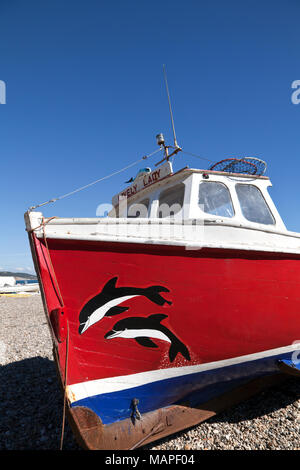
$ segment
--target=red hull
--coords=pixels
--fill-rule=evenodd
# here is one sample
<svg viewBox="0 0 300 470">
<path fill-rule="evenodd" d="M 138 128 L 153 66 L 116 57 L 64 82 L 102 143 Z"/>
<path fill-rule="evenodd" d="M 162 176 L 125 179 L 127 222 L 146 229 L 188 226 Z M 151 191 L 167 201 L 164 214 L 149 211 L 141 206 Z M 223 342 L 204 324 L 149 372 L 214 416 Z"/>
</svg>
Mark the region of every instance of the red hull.
<svg viewBox="0 0 300 470">
<path fill-rule="evenodd" d="M 46 245 L 32 234 L 33 244 L 48 312 L 52 312 L 51 325 L 55 323 L 54 310 L 63 307 L 64 315 L 60 315 L 60 330 L 57 334 L 66 335 L 68 323 L 69 333 L 68 384 L 88 381 L 108 377 L 120 376 L 153 370 L 213 362 L 291 345 L 300 337 L 300 300 L 299 255 L 283 255 L 271 253 L 216 249 L 186 250 L 182 247 L 126 244 L 116 243 L 58 240 L 48 239 Z M 90 328 L 82 336 L 78 333 L 79 313 L 86 302 L 98 293 L 110 279 L 118 276 L 117 287 L 130 286 L 141 288 L 159 284 L 170 290 L 162 295 L 173 305 L 155 305 L 143 296 L 137 297 L 125 301 L 131 316 L 147 317 L 152 314 L 164 314 L 168 316 L 162 323 L 189 349 L 190 361 L 179 354 L 171 364 L 169 357 L 169 343 L 157 339 L 157 348 L 145 348 L 135 341 L 121 338 L 104 339 L 104 335 L 121 319 L 128 317 L 128 311 L 114 317 L 105 317 Z M 65 355 L 65 342 L 57 342 L 61 370 L 64 371 Z"/>
</svg>

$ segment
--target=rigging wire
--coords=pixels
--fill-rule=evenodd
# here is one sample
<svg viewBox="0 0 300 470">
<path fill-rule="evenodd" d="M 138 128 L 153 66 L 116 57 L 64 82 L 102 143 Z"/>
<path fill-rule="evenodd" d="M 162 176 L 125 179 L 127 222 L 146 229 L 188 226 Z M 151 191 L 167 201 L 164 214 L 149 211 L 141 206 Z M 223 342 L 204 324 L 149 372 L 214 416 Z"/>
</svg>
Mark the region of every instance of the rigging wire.
<svg viewBox="0 0 300 470">
<path fill-rule="evenodd" d="M 132 163 L 123 168 L 103 177 L 96 180 L 88 184 L 78 188 L 65 194 L 55 198 L 53 198 L 47 201 L 36 205 L 29 208 L 30 211 L 43 206 L 63 199 L 77 193 L 94 185 L 100 182 L 110 178 L 125 171 L 130 168 L 147 159 L 151 157 L 157 153 L 163 150 L 163 148 L 159 148 L 153 152 L 148 155 L 146 155 Z M 215 162 L 215 161 L 184 150 L 185 149 L 181 149 L 182 153 L 210 162 Z"/>
<path fill-rule="evenodd" d="M 185 153 L 186 154 L 197 158 L 200 159 L 210 162 L 215 162 L 215 160 L 212 160 L 205 157 L 200 156 L 190 152 L 186 152 L 186 151 L 182 149 L 182 153 Z"/>
<path fill-rule="evenodd" d="M 147 159 L 159 152 L 163 150 L 162 149 L 161 147 L 150 154 L 144 156 L 138 160 L 127 166 L 108 175 L 94 181 L 86 185 L 76 189 L 70 192 L 56 198 L 53 198 L 43 203 L 33 206 L 30 207 L 29 210 L 33 210 L 39 207 L 41 207 L 47 204 L 52 203 L 70 196 L 85 189 L 94 185 L 100 182 L 118 174 L 134 166 L 142 161 Z"/>
</svg>

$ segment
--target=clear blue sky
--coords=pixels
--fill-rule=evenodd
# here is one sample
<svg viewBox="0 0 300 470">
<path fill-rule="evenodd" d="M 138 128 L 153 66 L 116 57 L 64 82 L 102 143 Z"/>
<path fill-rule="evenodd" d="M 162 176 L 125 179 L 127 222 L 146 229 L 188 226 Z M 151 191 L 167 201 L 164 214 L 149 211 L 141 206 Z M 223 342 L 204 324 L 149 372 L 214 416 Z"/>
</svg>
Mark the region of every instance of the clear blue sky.
<svg viewBox="0 0 300 470">
<path fill-rule="evenodd" d="M 291 104 L 292 82 L 300 78 L 300 4 L 298 0 L 284 0 L 148 1 L 44 0 L 0 0 L 0 79 L 6 83 L 6 104 L 0 104 L 1 223 L 0 268 L 30 270 L 32 263 L 22 215 L 28 207 L 65 193 L 121 168 L 156 149 L 155 135 L 162 131 L 171 144 L 170 118 L 161 65 L 166 64 L 178 143 L 188 151 L 205 157 L 213 161 L 236 155 L 261 156 L 268 164 L 268 173 L 274 186 L 270 191 L 288 228 L 300 232 L 299 191 L 300 153 L 300 105 Z M 131 170 L 64 200 L 45 207 L 44 216 L 94 216 L 98 204 L 111 201 L 111 196 L 124 187 L 124 182 L 137 172 L 138 166 Z M 174 169 L 184 166 L 207 168 L 207 162 L 180 154 Z M 146 164 L 153 167 L 155 159 Z"/>
</svg>

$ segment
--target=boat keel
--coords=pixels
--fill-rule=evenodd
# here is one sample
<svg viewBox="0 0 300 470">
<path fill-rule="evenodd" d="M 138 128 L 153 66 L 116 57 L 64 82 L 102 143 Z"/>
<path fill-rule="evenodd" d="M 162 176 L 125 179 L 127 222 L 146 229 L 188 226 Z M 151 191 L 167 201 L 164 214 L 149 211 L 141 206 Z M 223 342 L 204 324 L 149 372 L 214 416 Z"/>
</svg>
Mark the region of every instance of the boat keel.
<svg viewBox="0 0 300 470">
<path fill-rule="evenodd" d="M 68 407 L 69 422 L 79 445 L 87 450 L 132 450 L 152 442 L 196 425 L 212 417 L 218 413 L 236 404 L 269 387 L 284 381 L 287 375 L 281 373 L 252 380 L 246 384 L 196 407 L 191 407 L 186 404 L 174 405 L 143 414 L 139 420 L 125 419 L 112 424 L 104 425 L 98 415 L 88 408 L 82 406 Z"/>
<path fill-rule="evenodd" d="M 286 374 L 291 375 L 298 377 L 300 377 L 300 365 L 299 361 L 296 362 L 291 359 L 292 360 L 285 359 L 283 359 L 278 361 L 278 366 L 281 372 L 282 372 Z"/>
</svg>

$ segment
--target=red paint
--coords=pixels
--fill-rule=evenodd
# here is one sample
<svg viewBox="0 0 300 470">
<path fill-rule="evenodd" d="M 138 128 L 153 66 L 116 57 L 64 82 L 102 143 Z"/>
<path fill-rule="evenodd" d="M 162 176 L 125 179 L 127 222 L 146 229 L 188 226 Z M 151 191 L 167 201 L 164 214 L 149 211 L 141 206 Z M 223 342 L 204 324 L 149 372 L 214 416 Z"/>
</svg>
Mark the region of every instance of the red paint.
<svg viewBox="0 0 300 470">
<path fill-rule="evenodd" d="M 136 373 L 156 369 L 197 364 L 221 360 L 286 346 L 300 339 L 300 299 L 299 256 L 270 253 L 215 249 L 186 250 L 182 247 L 124 244 L 118 243 L 54 240 L 48 239 L 48 246 L 56 277 L 63 300 L 64 315 L 68 322 L 70 334 L 68 384 L 106 377 Z M 82 334 L 78 334 L 79 312 L 88 299 L 99 293 L 108 280 L 118 275 L 117 286 L 148 287 L 152 285 L 166 286 L 171 292 L 162 294 L 165 299 L 172 301 L 172 305 L 157 306 L 145 297 L 137 297 L 120 304 L 130 307 L 128 311 L 110 318 L 105 317 Z M 145 348 L 133 340 L 118 338 L 106 340 L 103 335 L 110 330 L 118 320 L 131 316 L 148 316 L 155 313 L 164 313 L 169 317 L 162 321 L 189 349 L 192 361 L 187 361 L 179 353 L 172 364 L 168 357 L 169 343 L 159 340 L 155 340 L 159 347 L 155 349 Z M 60 307 L 58 291 L 45 244 L 33 235 L 33 239 L 46 301 L 49 312 Z M 58 344 L 62 370 L 64 369 L 65 353 L 65 341 Z"/>
</svg>

